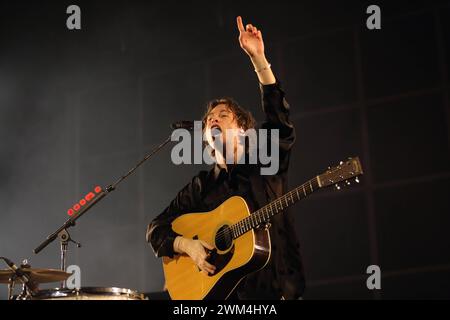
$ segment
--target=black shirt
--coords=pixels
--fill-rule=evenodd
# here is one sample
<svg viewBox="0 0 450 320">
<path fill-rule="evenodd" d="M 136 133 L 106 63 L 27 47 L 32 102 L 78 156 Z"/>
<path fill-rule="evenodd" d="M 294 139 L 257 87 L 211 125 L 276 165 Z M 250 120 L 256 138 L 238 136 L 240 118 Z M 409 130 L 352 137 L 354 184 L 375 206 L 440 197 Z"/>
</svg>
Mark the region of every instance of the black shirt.
<svg viewBox="0 0 450 320">
<path fill-rule="evenodd" d="M 211 211 L 231 196 L 239 195 L 246 200 L 252 213 L 287 192 L 287 176 L 292 146 L 295 141 L 295 128 L 289 120 L 289 107 L 279 83 L 269 85 L 260 85 L 263 110 L 267 118 L 260 128 L 267 129 L 279 129 L 279 169 L 277 175 L 260 175 L 260 164 L 245 164 L 227 165 L 228 170 L 222 169 L 216 164 L 210 171 L 200 171 L 177 195 L 167 208 L 148 225 L 146 237 L 158 257 L 166 256 L 173 257 L 173 241 L 178 235 L 171 228 L 171 222 L 180 215 L 187 213 Z M 304 276 L 299 243 L 294 227 L 293 215 L 288 209 L 272 218 L 270 232 L 272 249 L 269 262 L 263 269 L 249 275 L 243 280 L 235 291 L 239 299 L 280 299 L 283 295 L 284 299 L 296 299 L 302 296 L 305 286 Z"/>
</svg>

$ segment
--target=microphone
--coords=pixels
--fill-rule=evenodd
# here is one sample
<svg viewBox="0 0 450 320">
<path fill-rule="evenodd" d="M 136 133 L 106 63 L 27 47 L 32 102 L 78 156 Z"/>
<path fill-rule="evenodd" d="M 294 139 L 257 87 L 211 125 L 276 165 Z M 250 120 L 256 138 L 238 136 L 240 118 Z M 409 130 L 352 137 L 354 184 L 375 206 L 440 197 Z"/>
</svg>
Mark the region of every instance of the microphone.
<svg viewBox="0 0 450 320">
<path fill-rule="evenodd" d="M 179 121 L 172 123 L 171 126 L 172 129 L 182 129 L 193 130 L 194 128 L 194 121 Z"/>
<path fill-rule="evenodd" d="M 12 261 L 4 257 L 0 257 L 0 259 L 3 259 L 8 266 L 16 275 L 29 290 L 33 293 L 36 291 L 36 285 L 22 269 L 23 268 L 18 268 Z"/>
</svg>

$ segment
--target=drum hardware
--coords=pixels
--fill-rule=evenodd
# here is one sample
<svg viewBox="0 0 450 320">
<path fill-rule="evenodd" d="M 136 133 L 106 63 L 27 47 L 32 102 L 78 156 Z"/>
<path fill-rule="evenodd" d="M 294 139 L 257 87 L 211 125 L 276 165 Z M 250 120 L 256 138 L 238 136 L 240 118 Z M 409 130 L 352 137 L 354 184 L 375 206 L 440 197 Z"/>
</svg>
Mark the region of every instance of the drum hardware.
<svg viewBox="0 0 450 320">
<path fill-rule="evenodd" d="M 15 275 L 13 276 L 12 277 L 8 279 L 8 294 L 7 299 L 10 300 L 12 299 L 14 287 L 15 285 L 15 277 L 16 277 Z"/>
<path fill-rule="evenodd" d="M 31 296 L 37 292 L 38 290 L 38 285 L 35 280 L 31 280 L 31 276 L 30 279 L 32 282 L 33 289 L 28 286 L 23 282 L 22 283 L 22 290 L 20 294 L 16 299 L 19 300 L 30 300 Z M 31 265 L 29 264 L 27 259 L 24 259 L 20 265 L 20 269 L 24 272 L 24 268 L 31 269 Z M 13 286 L 12 291 L 15 290 Z"/>
<path fill-rule="evenodd" d="M 30 299 L 32 300 L 149 300 L 146 296 L 133 290 L 121 288 L 111 287 L 81 287 L 83 288 L 73 290 L 65 288 L 61 289 L 41 290 Z"/>
<path fill-rule="evenodd" d="M 16 282 L 19 278 L 24 285 L 22 292 L 19 298 L 27 299 L 36 295 L 37 287 L 32 285 L 33 282 L 39 283 L 48 282 L 61 281 L 61 289 L 54 289 L 59 291 L 66 290 L 66 281 L 70 274 L 65 273 L 68 247 L 69 242 L 75 243 L 79 249 L 82 245 L 72 239 L 68 231 L 69 228 L 75 226 L 77 220 L 96 204 L 116 189 L 118 185 L 131 175 L 146 161 L 159 151 L 172 140 L 170 134 L 168 138 L 155 148 L 124 175 L 119 178 L 115 182 L 104 189 L 98 187 L 97 195 L 94 197 L 90 197 L 82 200 L 76 208 L 69 210 L 71 217 L 61 226 L 54 232 L 49 235 L 33 252 L 37 254 L 45 248 L 58 237 L 60 241 L 60 264 L 61 270 L 41 269 L 31 269 L 31 267 L 18 269 L 20 274 L 15 269 L 13 274 L 9 273 L 5 270 L 0 270 L 0 283 L 8 283 L 8 299 L 12 299 L 12 292 Z M 128 289 L 102 288 L 116 296 L 119 289 L 119 294 L 125 294 L 138 293 Z M 40 278 L 36 274 L 37 270 L 53 273 L 56 277 Z M 58 277 L 55 274 L 59 272 L 63 272 Z M 192 130 L 193 126 L 186 129 Z M 2 281 L 2 277 L 7 279 Z M 42 294 L 42 291 L 37 292 Z"/>
<path fill-rule="evenodd" d="M 31 297 L 39 292 L 39 283 L 48 283 L 66 280 L 71 274 L 61 270 L 31 268 L 31 266 L 26 259 L 21 264 L 19 268 L 10 260 L 1 256 L 0 258 L 5 261 L 9 268 L 10 269 L 0 270 L 0 283 L 8 283 L 8 300 L 12 300 L 15 286 L 18 280 L 22 283 L 22 289 L 20 294 L 14 298 L 16 300 L 29 300 Z"/>
<path fill-rule="evenodd" d="M 8 300 L 149 300 L 145 295 L 130 289 L 111 287 L 84 287 L 77 289 L 58 288 L 54 289 L 39 290 L 38 284 L 56 282 L 65 280 L 72 275 L 62 270 L 48 269 L 42 269 L 32 268 L 25 259 L 19 269 L 21 273 L 25 274 L 29 280 L 27 280 L 35 285 L 31 288 L 29 284 L 23 283 L 21 291 L 19 295 L 13 296 L 13 291 L 17 282 L 21 278 L 11 269 L 0 270 L 0 283 L 8 283 Z"/>
<path fill-rule="evenodd" d="M 19 268 L 10 260 L 4 257 L 0 257 L 7 264 L 9 269 L 4 270 L 0 270 L 0 283 L 8 283 L 8 299 L 12 299 L 13 292 L 17 279 L 22 283 L 22 293 L 19 295 L 20 299 L 24 299 L 30 296 L 38 291 L 38 282 L 45 282 L 45 275 L 40 277 L 38 276 L 37 271 L 40 269 L 32 269 L 27 260 L 24 260 Z M 48 275 L 47 276 L 47 280 L 49 280 Z"/>
<path fill-rule="evenodd" d="M 28 278 L 32 280 L 34 284 L 46 283 L 57 282 L 64 280 L 71 276 L 71 274 L 64 271 L 55 269 L 33 268 L 23 268 L 22 272 L 28 276 Z M 15 281 L 20 280 L 14 273 L 13 271 L 7 269 L 5 270 L 0 270 L 0 283 L 9 283 L 11 278 Z"/>
</svg>

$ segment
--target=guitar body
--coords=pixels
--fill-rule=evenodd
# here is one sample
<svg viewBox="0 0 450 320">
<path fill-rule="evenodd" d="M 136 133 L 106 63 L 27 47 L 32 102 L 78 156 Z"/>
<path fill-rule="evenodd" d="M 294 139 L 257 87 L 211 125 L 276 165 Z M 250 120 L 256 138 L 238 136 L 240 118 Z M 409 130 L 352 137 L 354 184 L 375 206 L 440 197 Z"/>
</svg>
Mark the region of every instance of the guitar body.
<svg viewBox="0 0 450 320">
<path fill-rule="evenodd" d="M 207 299 L 224 300 L 230 295 L 242 279 L 248 274 L 264 267 L 269 260 L 271 251 L 269 230 L 261 228 L 256 228 L 233 240 L 224 241 L 224 227 L 237 223 L 251 214 L 245 200 L 240 197 L 235 196 L 228 199 L 211 212 L 184 214 L 172 222 L 172 229 L 177 233 L 187 238 L 198 239 L 205 241 L 215 247 L 208 261 L 216 266 L 216 272 L 212 275 L 207 275 L 200 270 L 188 255 L 175 255 L 174 258 L 163 257 L 163 266 L 166 282 L 166 286 L 172 299 L 177 300 L 196 300 Z"/>
<path fill-rule="evenodd" d="M 200 270 L 188 255 L 177 255 L 173 258 L 163 257 L 163 266 L 166 282 L 166 286 L 172 299 L 177 300 L 193 300 L 210 299 L 223 300 L 229 297 L 242 279 L 248 274 L 263 268 L 269 261 L 271 252 L 270 235 L 268 230 L 259 227 L 260 225 L 269 222 L 271 217 L 282 212 L 287 208 L 308 195 L 321 188 L 332 186 L 344 181 L 349 185 L 349 179 L 355 178 L 355 182 L 359 183 L 358 177 L 364 173 L 358 157 L 347 160 L 308 181 L 302 185 L 290 191 L 251 214 L 246 202 L 243 198 L 235 196 L 228 199 L 211 212 L 184 214 L 172 222 L 172 229 L 177 233 L 187 238 L 202 240 L 214 246 L 207 261 L 216 267 L 215 275 L 207 275 Z"/>
</svg>

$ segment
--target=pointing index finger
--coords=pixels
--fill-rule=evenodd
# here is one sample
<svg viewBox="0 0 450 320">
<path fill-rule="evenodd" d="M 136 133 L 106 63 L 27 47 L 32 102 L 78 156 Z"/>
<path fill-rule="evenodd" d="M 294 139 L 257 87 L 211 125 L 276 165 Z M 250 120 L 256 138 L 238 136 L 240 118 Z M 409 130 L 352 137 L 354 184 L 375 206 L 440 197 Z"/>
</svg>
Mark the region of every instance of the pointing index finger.
<svg viewBox="0 0 450 320">
<path fill-rule="evenodd" d="M 240 32 L 245 32 L 245 29 L 243 23 L 242 18 L 243 17 L 239 16 L 237 18 L 237 26 Z"/>
</svg>

